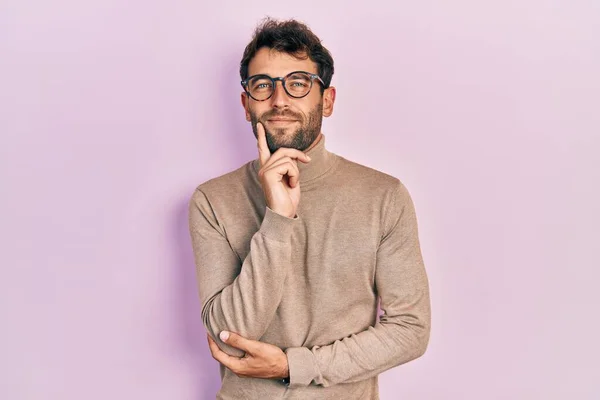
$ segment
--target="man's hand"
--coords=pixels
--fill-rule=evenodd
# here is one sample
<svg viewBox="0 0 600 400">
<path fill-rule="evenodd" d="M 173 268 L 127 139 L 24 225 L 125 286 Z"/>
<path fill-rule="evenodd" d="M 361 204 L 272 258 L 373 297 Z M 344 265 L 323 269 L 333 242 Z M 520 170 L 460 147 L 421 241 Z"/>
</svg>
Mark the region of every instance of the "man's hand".
<svg viewBox="0 0 600 400">
<path fill-rule="evenodd" d="M 288 362 L 286 354 L 279 348 L 270 344 L 247 339 L 235 333 L 223 331 L 219 335 L 222 341 L 229 345 L 245 351 L 247 353 L 241 358 L 231 356 L 220 350 L 215 341 L 208 335 L 209 348 L 214 358 L 237 375 L 241 377 L 248 377 L 272 379 L 281 379 L 289 376 Z"/>
<path fill-rule="evenodd" d="M 266 134 L 262 123 L 258 122 L 257 125 L 258 146 L 260 166 L 261 167 L 258 173 L 265 197 L 267 206 L 279 214 L 291 218 L 295 217 L 300 198 L 299 173 L 297 165 L 297 159 L 307 164 L 311 159 L 304 153 L 296 149 L 288 148 L 280 148 L 271 155 L 266 138 Z"/>
</svg>

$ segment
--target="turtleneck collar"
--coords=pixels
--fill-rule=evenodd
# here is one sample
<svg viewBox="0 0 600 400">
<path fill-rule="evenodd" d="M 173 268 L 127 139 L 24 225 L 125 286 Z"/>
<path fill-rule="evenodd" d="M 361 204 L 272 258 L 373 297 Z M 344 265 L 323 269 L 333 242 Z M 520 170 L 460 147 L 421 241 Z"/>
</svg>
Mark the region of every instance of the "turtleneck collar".
<svg viewBox="0 0 600 400">
<path fill-rule="evenodd" d="M 325 146 L 325 135 L 321 132 L 321 136 L 317 144 L 309 150 L 305 152 L 311 159 L 309 163 L 297 162 L 300 174 L 300 184 L 307 183 L 316 179 L 323 175 L 331 169 L 335 163 L 336 159 L 336 155 L 328 151 Z M 252 161 L 256 173 L 260 168 L 260 164 L 258 158 Z"/>
</svg>

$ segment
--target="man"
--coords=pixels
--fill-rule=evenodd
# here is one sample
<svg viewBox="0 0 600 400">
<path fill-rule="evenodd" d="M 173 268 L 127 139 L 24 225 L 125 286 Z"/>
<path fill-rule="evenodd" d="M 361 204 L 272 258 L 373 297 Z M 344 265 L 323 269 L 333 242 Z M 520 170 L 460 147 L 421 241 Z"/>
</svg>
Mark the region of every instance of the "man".
<svg viewBox="0 0 600 400">
<path fill-rule="evenodd" d="M 212 354 L 221 364 L 222 385 L 217 397 L 223 399 L 378 399 L 378 373 L 423 355 L 429 341 L 430 311 L 428 282 L 421 255 L 414 205 L 406 188 L 397 178 L 355 163 L 327 150 L 321 127 L 322 117 L 332 115 L 336 92 L 330 84 L 334 69 L 331 55 L 306 25 L 293 20 L 280 22 L 268 19 L 257 29 L 241 60 L 242 104 L 257 139 L 258 158 L 229 173 L 199 185 L 190 202 L 190 228 L 196 263 L 203 318 Z M 378 300 L 384 314 L 377 316 Z"/>
</svg>

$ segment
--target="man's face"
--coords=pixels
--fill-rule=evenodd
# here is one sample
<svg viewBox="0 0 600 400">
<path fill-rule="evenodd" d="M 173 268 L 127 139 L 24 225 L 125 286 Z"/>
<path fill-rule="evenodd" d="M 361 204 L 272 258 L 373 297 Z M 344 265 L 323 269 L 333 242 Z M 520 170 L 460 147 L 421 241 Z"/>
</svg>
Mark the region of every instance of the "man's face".
<svg viewBox="0 0 600 400">
<path fill-rule="evenodd" d="M 301 98 L 290 97 L 285 91 L 281 82 L 277 82 L 274 93 L 269 99 L 262 101 L 257 101 L 251 98 L 243 91 L 242 96 L 242 103 L 245 109 L 247 120 L 251 122 L 255 137 L 257 137 L 257 122 L 261 122 L 264 126 L 268 145 L 271 153 L 282 147 L 294 148 L 303 151 L 307 149 L 320 134 L 322 121 L 322 117 L 331 115 L 336 90 L 331 86 L 322 96 L 320 83 L 316 79 L 309 94 Z M 261 48 L 250 61 L 248 71 L 248 76 L 260 74 L 265 74 L 271 77 L 283 77 L 293 71 L 304 71 L 317 74 L 317 65 L 308 58 L 304 59 L 298 59 L 289 54 L 280 52 L 267 48 Z"/>
</svg>

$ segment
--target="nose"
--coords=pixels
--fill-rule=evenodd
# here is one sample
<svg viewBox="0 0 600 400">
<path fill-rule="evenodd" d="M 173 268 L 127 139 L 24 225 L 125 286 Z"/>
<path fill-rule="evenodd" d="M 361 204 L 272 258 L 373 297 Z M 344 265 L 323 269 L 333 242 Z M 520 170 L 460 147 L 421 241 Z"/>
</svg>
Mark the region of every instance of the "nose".
<svg viewBox="0 0 600 400">
<path fill-rule="evenodd" d="M 282 108 L 289 107 L 290 102 L 290 98 L 285 91 L 282 81 L 275 81 L 274 91 L 271 99 L 273 108 Z"/>
</svg>

